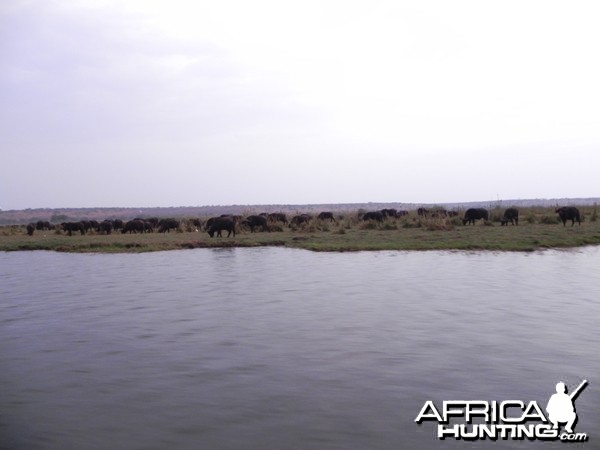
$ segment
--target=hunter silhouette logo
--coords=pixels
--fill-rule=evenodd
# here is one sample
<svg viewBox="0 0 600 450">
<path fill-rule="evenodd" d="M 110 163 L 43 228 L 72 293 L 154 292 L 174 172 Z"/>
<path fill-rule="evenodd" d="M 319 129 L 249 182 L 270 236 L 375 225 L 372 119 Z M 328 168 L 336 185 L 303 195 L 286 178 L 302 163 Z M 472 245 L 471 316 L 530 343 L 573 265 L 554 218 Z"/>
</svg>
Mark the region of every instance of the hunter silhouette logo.
<svg viewBox="0 0 600 450">
<path fill-rule="evenodd" d="M 565 382 L 556 383 L 556 393 L 551 396 L 546 407 L 547 416 L 536 401 L 525 402 L 520 400 L 490 401 L 478 400 L 458 400 L 444 401 L 441 408 L 436 407 L 433 401 L 429 400 L 425 402 L 415 420 L 418 425 L 427 420 L 437 422 L 437 438 L 442 439 L 451 438 L 469 440 L 485 439 L 544 440 L 559 440 L 565 442 L 584 442 L 588 440 L 587 433 L 575 433 L 574 428 L 578 418 L 574 404 L 576 398 L 588 384 L 587 380 L 583 380 L 569 395 Z M 565 428 L 560 432 L 561 425 Z"/>
<path fill-rule="evenodd" d="M 556 384 L 556 393 L 552 395 L 546 408 L 550 422 L 553 424 L 553 429 L 559 429 L 559 423 L 566 423 L 565 431 L 571 435 L 573 432 L 573 426 L 577 420 L 577 416 L 573 402 L 576 397 L 587 384 L 587 380 L 583 380 L 580 384 L 571 394 L 567 394 L 567 389 L 565 383 L 561 382 Z"/>
</svg>

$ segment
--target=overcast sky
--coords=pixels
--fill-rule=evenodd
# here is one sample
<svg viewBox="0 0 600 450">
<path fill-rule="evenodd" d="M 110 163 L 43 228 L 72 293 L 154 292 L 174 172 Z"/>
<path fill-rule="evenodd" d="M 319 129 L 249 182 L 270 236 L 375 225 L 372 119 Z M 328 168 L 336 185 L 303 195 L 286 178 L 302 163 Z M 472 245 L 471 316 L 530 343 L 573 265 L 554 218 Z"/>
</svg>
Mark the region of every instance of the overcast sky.
<svg viewBox="0 0 600 450">
<path fill-rule="evenodd" d="M 599 196 L 600 148 L 600 4 L 596 1 L 351 1 L 239 1 L 20 0 L 0 2 L 0 209 L 49 207 L 174 206 L 380 202 L 439 203 L 484 200 Z"/>
</svg>

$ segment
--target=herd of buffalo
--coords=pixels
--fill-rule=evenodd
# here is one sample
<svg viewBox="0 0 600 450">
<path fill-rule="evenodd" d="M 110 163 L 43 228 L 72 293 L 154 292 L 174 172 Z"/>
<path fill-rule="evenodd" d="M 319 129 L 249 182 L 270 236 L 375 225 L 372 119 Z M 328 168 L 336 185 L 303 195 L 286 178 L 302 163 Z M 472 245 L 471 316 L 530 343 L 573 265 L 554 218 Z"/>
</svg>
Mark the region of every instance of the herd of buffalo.
<svg viewBox="0 0 600 450">
<path fill-rule="evenodd" d="M 87 221 L 67 222 L 56 225 L 46 221 L 40 221 L 28 224 L 26 228 L 27 234 L 33 235 L 36 230 L 60 230 L 71 236 L 75 231 L 83 235 L 92 230 L 102 234 L 110 234 L 114 231 L 124 233 L 144 233 L 157 231 L 161 233 L 165 233 L 180 229 L 180 221 L 170 218 L 137 218 L 127 221 L 118 219 L 99 222 L 94 220 Z M 242 228 L 247 229 L 251 232 L 260 231 L 271 231 L 274 225 L 283 225 L 301 227 L 311 222 L 315 217 L 309 214 L 302 214 L 294 215 L 289 221 L 285 213 L 263 213 L 256 215 L 243 216 L 225 215 L 210 218 L 205 223 L 200 219 L 190 219 L 190 223 L 197 230 L 202 229 L 208 233 L 210 237 L 221 237 L 224 230 L 228 237 L 236 234 L 236 229 Z M 409 215 L 408 211 L 390 208 L 360 214 L 359 219 L 363 221 L 369 221 L 382 222 L 388 219 L 400 218 Z M 555 210 L 564 227 L 569 220 L 572 226 L 577 222 L 581 225 L 581 216 L 577 207 L 560 207 Z M 483 208 L 468 208 L 462 220 L 463 225 L 471 224 L 475 225 L 476 221 L 481 220 L 488 221 L 490 216 L 488 210 Z M 448 211 L 442 208 L 431 209 L 419 208 L 416 213 L 420 217 L 433 218 L 458 216 L 458 211 Z M 518 226 L 519 218 L 519 212 L 517 208 L 512 207 L 505 210 L 500 222 L 502 226 L 511 223 Z M 336 222 L 333 212 L 322 212 L 316 216 L 317 220 Z"/>
</svg>

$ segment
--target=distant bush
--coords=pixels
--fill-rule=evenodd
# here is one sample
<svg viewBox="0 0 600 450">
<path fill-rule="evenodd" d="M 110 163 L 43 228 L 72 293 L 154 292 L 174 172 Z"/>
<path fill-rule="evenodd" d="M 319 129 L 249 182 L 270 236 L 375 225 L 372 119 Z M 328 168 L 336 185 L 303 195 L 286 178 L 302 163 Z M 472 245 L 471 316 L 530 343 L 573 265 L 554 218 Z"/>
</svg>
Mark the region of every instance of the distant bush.
<svg viewBox="0 0 600 450">
<path fill-rule="evenodd" d="M 461 218 L 457 216 L 453 216 L 449 221 L 449 223 L 455 226 L 463 225 L 462 224 L 462 218 Z"/>
<path fill-rule="evenodd" d="M 413 218 L 412 220 L 408 220 L 403 222 L 401 226 L 406 229 L 416 228 L 420 228 L 422 225 L 420 221 Z"/>
<path fill-rule="evenodd" d="M 494 208 L 490 214 L 490 219 L 488 219 L 492 222 L 500 222 L 504 215 L 504 210 L 498 209 L 499 208 Z"/>
<path fill-rule="evenodd" d="M 365 221 L 360 224 L 359 228 L 363 230 L 373 230 L 378 228 L 377 223 L 377 222 L 370 220 L 366 221 Z"/>
<path fill-rule="evenodd" d="M 554 225 L 558 223 L 559 221 L 558 217 L 554 216 L 545 215 L 541 217 L 539 221 L 540 224 L 545 224 Z"/>
</svg>

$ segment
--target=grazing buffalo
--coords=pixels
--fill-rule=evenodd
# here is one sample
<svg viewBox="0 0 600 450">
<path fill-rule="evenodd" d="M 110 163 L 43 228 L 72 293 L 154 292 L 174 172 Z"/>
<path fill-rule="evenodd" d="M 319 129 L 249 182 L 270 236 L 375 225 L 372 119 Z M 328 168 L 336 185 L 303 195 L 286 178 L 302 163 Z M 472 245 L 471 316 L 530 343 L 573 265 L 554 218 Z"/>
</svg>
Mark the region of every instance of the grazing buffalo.
<svg viewBox="0 0 600 450">
<path fill-rule="evenodd" d="M 97 230 L 100 233 L 111 234 L 111 233 L 113 229 L 113 222 L 110 220 L 103 220 L 105 221 L 99 223 Z"/>
<path fill-rule="evenodd" d="M 443 208 L 438 208 L 431 210 L 429 213 L 430 216 L 434 218 L 441 218 L 446 217 L 448 216 L 448 212 Z"/>
<path fill-rule="evenodd" d="M 320 220 L 328 220 L 332 222 L 335 222 L 335 220 L 334 216 L 332 212 L 322 212 L 316 217 Z"/>
<path fill-rule="evenodd" d="M 202 228 L 203 224 L 202 220 L 198 218 L 194 218 L 190 220 L 190 223 L 197 229 L 194 231 L 198 231 L 198 229 Z"/>
<path fill-rule="evenodd" d="M 287 217 L 285 213 L 272 213 L 268 214 L 267 219 L 272 222 L 281 222 L 285 224 L 289 223 L 288 222 Z"/>
<path fill-rule="evenodd" d="M 270 227 L 269 229 L 267 222 L 267 217 L 262 215 L 251 215 L 241 222 L 241 224 L 250 228 L 251 233 L 254 233 L 255 228 L 260 228 L 264 231 L 270 231 Z"/>
<path fill-rule="evenodd" d="M 563 226 L 566 226 L 566 222 L 571 219 L 572 223 L 573 227 L 576 220 L 581 226 L 581 219 L 579 210 L 575 207 L 560 207 L 555 210 L 563 224 Z"/>
<path fill-rule="evenodd" d="M 144 224 L 144 232 L 152 233 L 154 230 L 158 225 L 158 219 L 156 218 L 150 218 L 146 219 L 142 218 L 134 218 L 133 220 L 141 222 Z"/>
<path fill-rule="evenodd" d="M 236 224 L 238 220 L 238 216 L 235 216 L 227 214 L 224 214 L 218 217 L 212 217 L 207 220 L 204 227 L 205 231 L 208 231 L 216 220 L 225 218 L 234 221 Z"/>
<path fill-rule="evenodd" d="M 35 230 L 36 230 L 36 226 L 32 223 L 31 223 L 26 226 L 26 230 L 28 235 L 31 236 L 33 235 Z"/>
<path fill-rule="evenodd" d="M 146 222 L 140 219 L 134 219 L 125 223 L 121 231 L 124 234 L 128 232 L 131 234 L 132 233 L 143 233 L 146 231 L 147 227 Z"/>
<path fill-rule="evenodd" d="M 463 220 L 463 225 L 466 225 L 468 223 L 475 225 L 475 221 L 481 219 L 488 220 L 489 215 L 487 210 L 483 208 L 469 208 L 465 213 Z"/>
<path fill-rule="evenodd" d="M 385 219 L 386 218 L 390 217 L 393 218 L 397 218 L 398 216 L 398 212 L 396 209 L 392 208 L 386 208 L 388 209 L 383 209 L 380 211 Z"/>
<path fill-rule="evenodd" d="M 113 219 L 113 229 L 116 230 L 122 230 L 123 226 L 124 228 L 124 224 L 123 220 L 119 219 L 115 219 L 114 221 Z"/>
<path fill-rule="evenodd" d="M 408 215 L 410 213 L 406 210 L 400 210 L 397 212 L 397 216 L 399 217 L 403 217 Z"/>
<path fill-rule="evenodd" d="M 160 226 L 160 222 L 162 221 L 158 219 L 160 218 L 154 217 L 150 217 L 152 218 L 141 219 L 143 220 L 151 225 L 152 229 L 161 227 Z M 174 220 L 172 219 L 166 219 L 169 220 Z"/>
<path fill-rule="evenodd" d="M 514 225 L 518 225 L 518 223 L 519 213 L 517 208 L 512 207 L 507 209 L 506 210 L 501 220 L 501 225 L 503 226 L 508 224 L 508 222 L 509 222 Z"/>
<path fill-rule="evenodd" d="M 312 218 L 312 216 L 308 214 L 300 214 L 293 217 L 290 223 L 290 227 L 293 225 L 299 225 L 308 224 Z"/>
<path fill-rule="evenodd" d="M 417 209 L 417 212 L 418 216 L 423 217 L 427 217 L 429 213 L 430 212 L 426 209 L 421 207 Z"/>
<path fill-rule="evenodd" d="M 363 221 L 372 220 L 379 221 L 377 222 L 381 222 L 385 219 L 381 211 L 374 211 L 372 212 L 368 212 L 363 215 L 362 218 Z"/>
<path fill-rule="evenodd" d="M 81 222 L 67 222 L 61 224 L 62 229 L 67 232 L 69 236 L 72 236 L 72 232 L 75 231 L 80 231 L 81 235 L 85 235 L 85 227 L 83 223 Z"/>
<path fill-rule="evenodd" d="M 179 227 L 179 221 L 171 218 L 169 219 L 161 219 L 158 223 L 158 231 L 161 233 L 170 232 L 170 230 L 177 230 Z"/>
<path fill-rule="evenodd" d="M 54 229 L 54 227 L 50 222 L 46 221 L 40 221 L 37 221 L 35 226 L 36 230 L 50 230 Z"/>
<path fill-rule="evenodd" d="M 209 219 L 210 223 L 208 226 L 207 231 L 211 238 L 214 237 L 215 232 L 217 233 L 217 237 L 222 237 L 222 231 L 224 230 L 228 231 L 228 238 L 232 233 L 235 238 L 235 220 L 231 217 L 217 217 Z"/>
</svg>

